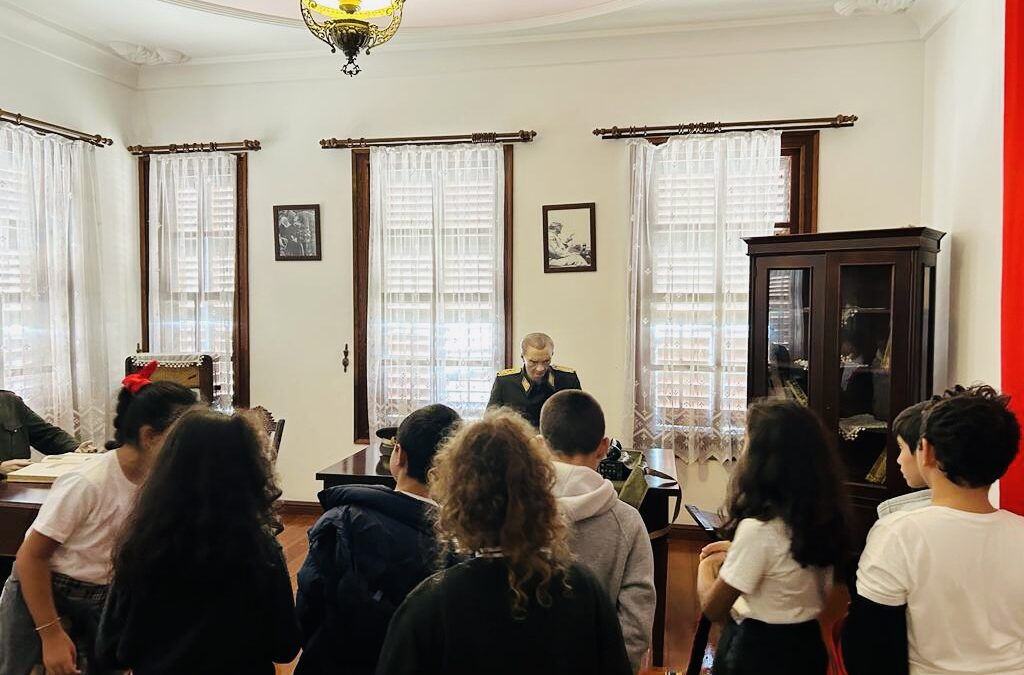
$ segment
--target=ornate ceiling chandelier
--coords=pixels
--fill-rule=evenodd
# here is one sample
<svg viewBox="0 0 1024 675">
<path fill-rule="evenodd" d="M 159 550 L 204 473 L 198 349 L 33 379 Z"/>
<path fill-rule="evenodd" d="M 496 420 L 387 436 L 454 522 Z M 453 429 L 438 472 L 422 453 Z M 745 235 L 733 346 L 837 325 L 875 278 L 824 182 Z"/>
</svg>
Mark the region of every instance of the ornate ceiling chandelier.
<svg viewBox="0 0 1024 675">
<path fill-rule="evenodd" d="M 362 50 L 369 54 L 371 49 L 386 43 L 396 34 L 401 23 L 404 0 L 390 0 L 390 4 L 383 8 L 361 11 L 362 0 L 340 0 L 338 8 L 325 6 L 313 0 L 299 0 L 302 16 L 309 30 L 319 39 L 331 47 L 332 53 L 339 50 L 348 58 L 341 71 L 350 76 L 354 76 L 362 70 L 354 61 Z M 390 22 L 384 27 L 376 25 L 370 20 L 390 18 Z M 314 18 L 314 12 L 327 19 L 320 23 Z"/>
</svg>

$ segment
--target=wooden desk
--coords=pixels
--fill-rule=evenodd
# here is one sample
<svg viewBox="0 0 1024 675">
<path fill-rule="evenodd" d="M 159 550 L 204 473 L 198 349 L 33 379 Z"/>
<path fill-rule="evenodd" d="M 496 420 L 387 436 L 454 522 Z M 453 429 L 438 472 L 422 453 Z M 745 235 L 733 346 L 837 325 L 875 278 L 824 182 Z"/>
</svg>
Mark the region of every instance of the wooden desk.
<svg viewBox="0 0 1024 675">
<path fill-rule="evenodd" d="M 647 476 L 649 489 L 639 511 L 650 535 L 654 558 L 654 578 L 657 596 L 652 642 L 652 666 L 661 666 L 664 662 L 664 644 L 668 557 L 668 536 L 670 529 L 669 505 L 671 496 L 681 501 L 681 489 L 676 481 L 677 475 L 674 455 L 670 450 L 652 449 L 644 453 L 650 468 L 672 477 L 672 480 Z M 394 487 L 394 478 L 382 467 L 380 451 L 378 445 L 371 445 L 356 454 L 318 472 L 315 479 L 322 481 L 325 489 L 342 485 L 383 485 Z"/>
<path fill-rule="evenodd" d="M 0 557 L 11 557 L 15 556 L 27 530 L 34 520 L 49 491 L 49 485 L 18 483 L 10 483 L 0 480 Z"/>
</svg>

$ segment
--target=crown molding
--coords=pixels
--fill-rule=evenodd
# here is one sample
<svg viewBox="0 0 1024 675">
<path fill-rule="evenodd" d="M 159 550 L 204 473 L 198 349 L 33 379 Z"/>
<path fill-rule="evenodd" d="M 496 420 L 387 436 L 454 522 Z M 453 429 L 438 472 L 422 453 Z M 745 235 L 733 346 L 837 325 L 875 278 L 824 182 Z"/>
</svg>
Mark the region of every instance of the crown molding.
<svg viewBox="0 0 1024 675">
<path fill-rule="evenodd" d="M 631 9 L 649 2 L 649 0 L 609 0 L 599 5 L 540 17 L 497 23 L 447 27 L 421 27 L 407 26 L 402 29 L 405 34 L 429 34 L 431 39 L 444 38 L 452 38 L 471 35 L 513 32 L 551 27 L 589 19 Z M 203 0 L 158 0 L 164 3 L 227 17 L 259 23 L 295 28 L 306 30 L 304 22 L 299 18 L 289 18 L 230 7 Z"/>
<path fill-rule="evenodd" d="M 963 4 L 963 0 L 929 0 L 916 2 L 917 3 L 906 13 L 915 20 L 919 28 L 920 39 L 926 40 Z"/>
<path fill-rule="evenodd" d="M 620 30 L 562 31 L 522 31 L 488 35 L 471 28 L 403 30 L 387 48 L 375 51 L 372 62 L 381 66 L 366 69 L 360 78 L 391 77 L 417 72 L 430 73 L 607 62 L 624 59 L 674 58 L 799 48 L 810 48 L 916 40 L 931 33 L 963 0 L 933 0 L 930 4 L 943 4 L 943 9 L 914 15 L 914 10 L 897 17 L 840 17 L 833 14 L 819 14 L 681 24 Z M 312 40 L 308 51 L 193 59 L 188 64 L 142 67 L 124 61 L 104 45 L 13 5 L 9 0 L 0 0 L 0 35 L 23 46 L 132 89 L 154 89 L 256 82 L 336 79 L 338 60 Z M 176 5 L 209 4 L 194 0 L 160 0 Z M 643 0 L 625 0 L 616 4 L 618 9 Z M 515 48 L 521 45 L 531 45 L 528 50 Z"/>
<path fill-rule="evenodd" d="M 274 15 L 270 15 L 221 5 L 201 0 L 158 0 L 164 3 L 211 14 L 253 22 L 286 27 L 300 27 L 305 28 L 301 19 L 291 19 Z"/>
<path fill-rule="evenodd" d="M 812 14 L 752 19 L 677 24 L 662 26 L 580 31 L 549 32 L 523 31 L 498 35 L 483 35 L 470 31 L 429 30 L 403 31 L 385 47 L 375 51 L 375 55 L 387 52 L 417 52 L 515 45 L 536 45 L 544 43 L 564 44 L 597 40 L 626 40 L 671 35 L 680 36 L 705 32 L 718 34 L 745 29 L 792 27 L 798 30 L 809 24 L 827 25 L 849 35 L 860 35 L 852 39 L 866 44 L 888 39 L 895 32 L 900 35 L 897 39 L 916 39 L 916 32 L 908 29 L 914 23 L 907 19 L 875 17 L 841 17 L 830 14 Z M 191 60 L 190 65 L 213 65 L 262 62 L 295 59 L 313 59 L 323 56 L 329 52 L 315 40 L 307 50 L 197 58 Z M 750 51 L 739 47 L 738 52 Z"/>
<path fill-rule="evenodd" d="M 403 31 L 385 47 L 388 52 L 415 52 L 529 44 L 552 43 L 565 44 L 575 41 L 611 39 L 621 39 L 665 35 L 679 35 L 696 32 L 763 27 L 787 26 L 822 21 L 820 15 L 782 17 L 741 21 L 727 21 L 670 25 L 668 26 L 539 33 L 523 32 L 496 36 L 475 34 L 467 31 L 461 38 L 447 31 L 422 31 L 411 36 Z M 312 42 L 310 48 L 296 51 L 198 58 L 190 61 L 196 65 L 213 65 L 313 58 L 323 57 L 329 51 L 317 42 Z"/>
<path fill-rule="evenodd" d="M 41 18 L 14 5 L 6 0 L 0 0 L 0 37 L 26 48 L 47 56 L 91 74 L 111 81 L 131 89 L 137 88 L 140 68 L 121 59 L 105 46 L 95 42 L 80 34 Z"/>
<path fill-rule="evenodd" d="M 137 65 L 144 66 L 184 63 L 190 60 L 189 56 L 177 50 L 158 47 L 153 47 L 120 41 L 113 41 L 108 44 L 109 48 L 124 60 Z"/>
<path fill-rule="evenodd" d="M 586 34 L 522 36 L 506 41 L 489 39 L 431 44 L 420 43 L 399 48 L 397 44 L 374 51 L 357 80 L 402 77 L 436 77 L 454 73 L 620 62 L 637 62 L 762 53 L 783 50 L 828 48 L 919 41 L 917 25 L 911 20 L 894 21 L 892 17 L 836 18 L 768 23 L 759 22 L 713 30 L 689 28 L 646 29 L 629 34 L 604 31 Z M 140 72 L 139 89 L 152 90 L 256 83 L 338 81 L 341 61 L 325 49 L 292 54 L 266 55 L 256 58 L 197 59 L 187 64 L 145 68 Z"/>
</svg>

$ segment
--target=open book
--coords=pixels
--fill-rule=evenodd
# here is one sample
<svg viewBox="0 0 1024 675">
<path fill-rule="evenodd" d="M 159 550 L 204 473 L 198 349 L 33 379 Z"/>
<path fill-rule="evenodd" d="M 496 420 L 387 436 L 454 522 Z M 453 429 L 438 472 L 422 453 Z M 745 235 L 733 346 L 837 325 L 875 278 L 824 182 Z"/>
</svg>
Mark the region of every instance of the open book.
<svg viewBox="0 0 1024 675">
<path fill-rule="evenodd" d="M 79 453 L 66 453 L 66 454 L 46 456 L 40 461 L 17 470 L 7 475 L 7 481 L 11 482 L 51 484 L 60 476 L 100 456 L 99 454 Z"/>
</svg>

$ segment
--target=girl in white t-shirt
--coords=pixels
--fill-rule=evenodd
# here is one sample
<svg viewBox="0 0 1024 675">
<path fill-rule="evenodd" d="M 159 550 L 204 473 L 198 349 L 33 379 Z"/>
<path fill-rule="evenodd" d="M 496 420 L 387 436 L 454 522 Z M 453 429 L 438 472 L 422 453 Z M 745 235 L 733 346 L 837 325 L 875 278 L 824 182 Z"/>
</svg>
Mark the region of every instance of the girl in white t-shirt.
<svg viewBox="0 0 1024 675">
<path fill-rule="evenodd" d="M 714 675 L 825 675 L 829 661 L 817 621 L 831 587 L 834 566 L 844 562 L 848 551 L 848 502 L 841 477 L 839 457 L 820 419 L 810 410 L 793 401 L 768 401 L 753 404 L 748 411 L 745 450 L 732 476 L 726 508 L 729 518 L 722 530 L 731 541 L 718 542 L 703 549 L 698 574 L 698 593 L 704 615 L 713 620 L 725 620 L 726 624 L 716 652 Z"/>
<path fill-rule="evenodd" d="M 0 675 L 24 675 L 41 662 L 49 675 L 93 675 L 102 671 L 91 663 L 96 629 L 110 580 L 113 543 L 134 503 L 138 486 L 142 483 L 169 427 L 183 411 L 196 402 L 191 390 L 171 382 L 149 382 L 156 365 L 154 361 L 141 371 L 125 378 L 118 400 L 114 440 L 106 445 L 110 451 L 56 480 L 17 554 L 14 572 L 5 584 L 0 601 Z"/>
</svg>

